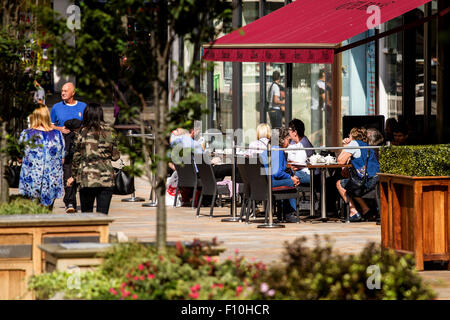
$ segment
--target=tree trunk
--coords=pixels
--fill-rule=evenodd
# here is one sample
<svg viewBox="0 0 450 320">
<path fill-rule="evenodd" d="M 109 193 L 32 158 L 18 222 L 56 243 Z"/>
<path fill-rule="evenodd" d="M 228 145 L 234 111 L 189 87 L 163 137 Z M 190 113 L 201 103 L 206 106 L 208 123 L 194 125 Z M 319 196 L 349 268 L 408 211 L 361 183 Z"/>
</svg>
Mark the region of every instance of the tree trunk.
<svg viewBox="0 0 450 320">
<path fill-rule="evenodd" d="M 165 198 L 166 188 L 167 167 L 166 156 L 167 146 L 166 135 L 167 125 L 168 107 L 167 90 L 164 84 L 166 81 L 168 69 L 168 64 L 165 57 L 159 54 L 158 55 L 158 79 L 154 83 L 154 97 L 156 109 L 156 153 L 159 158 L 157 162 L 156 181 L 157 209 L 157 235 L 156 243 L 158 251 L 163 252 L 166 250 L 167 233 L 167 222 Z"/>
<path fill-rule="evenodd" d="M 8 202 L 9 200 L 9 185 L 7 180 L 5 176 L 5 169 L 7 164 L 8 156 L 3 150 L 6 150 L 6 122 L 2 122 L 1 126 L 1 130 L 0 153 L 0 203 Z"/>
</svg>

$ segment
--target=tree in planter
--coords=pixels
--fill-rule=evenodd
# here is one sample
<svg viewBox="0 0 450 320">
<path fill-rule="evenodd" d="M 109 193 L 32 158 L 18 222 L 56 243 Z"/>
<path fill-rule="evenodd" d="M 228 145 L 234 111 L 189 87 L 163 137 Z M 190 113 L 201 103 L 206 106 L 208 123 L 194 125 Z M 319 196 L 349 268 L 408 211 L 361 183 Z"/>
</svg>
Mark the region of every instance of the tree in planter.
<svg viewBox="0 0 450 320">
<path fill-rule="evenodd" d="M 76 46 L 71 46 L 64 40 L 68 30 L 64 19 L 55 19 L 55 15 L 47 10 L 40 10 L 40 19 L 47 26 L 46 39 L 56 49 L 55 58 L 64 73 L 77 76 L 77 86 L 86 98 L 104 101 L 110 101 L 112 94 L 117 98 L 121 113 L 127 121 L 139 125 L 141 133 L 148 133 L 149 130 L 144 119 L 144 112 L 150 105 L 149 98 L 155 109 L 155 118 L 152 131 L 155 137 L 156 154 L 152 154 L 149 138 L 136 139 L 133 145 L 122 144 L 135 164 L 134 174 L 144 173 L 152 183 L 158 199 L 157 216 L 157 248 L 165 249 L 166 235 L 165 183 L 167 171 L 169 143 L 168 139 L 170 131 L 177 127 L 190 126 L 201 114 L 201 104 L 204 98 L 192 84 L 194 78 L 200 76 L 203 69 L 199 60 L 200 45 L 215 38 L 222 29 L 214 26 L 213 21 L 229 22 L 231 18 L 230 4 L 220 0 L 191 0 L 155 1 L 133 0 L 122 1 L 112 0 L 103 5 L 90 1 L 81 2 L 81 29 L 75 30 Z M 168 79 L 169 67 L 173 54 L 173 44 L 180 37 L 194 44 L 193 60 L 187 69 L 178 68 L 177 88 L 181 88 L 179 104 L 169 111 L 168 104 Z M 127 64 L 121 66 L 120 59 L 126 57 Z M 152 171 L 155 175 L 155 179 L 151 181 Z M 177 94 L 176 89 L 172 94 Z"/>
<path fill-rule="evenodd" d="M 9 186 L 5 176 L 5 168 L 10 157 L 16 156 L 17 153 L 11 154 L 10 152 L 17 149 L 17 144 L 15 138 L 22 128 L 24 121 L 28 115 L 36 106 L 33 100 L 33 92 L 35 88 L 33 82 L 39 69 L 38 56 L 42 50 L 38 45 L 35 31 L 37 27 L 36 20 L 32 18 L 30 20 L 28 1 L 16 1 L 0 0 L 0 15 L 1 21 L 0 34 L 0 131 L 0 202 L 7 202 L 9 197 Z"/>
</svg>

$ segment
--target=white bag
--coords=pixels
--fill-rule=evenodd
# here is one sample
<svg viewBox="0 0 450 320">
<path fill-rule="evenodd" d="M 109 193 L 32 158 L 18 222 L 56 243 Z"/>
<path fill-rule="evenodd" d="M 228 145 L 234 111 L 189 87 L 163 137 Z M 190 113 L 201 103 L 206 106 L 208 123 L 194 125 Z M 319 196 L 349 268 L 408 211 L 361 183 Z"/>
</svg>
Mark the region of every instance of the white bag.
<svg viewBox="0 0 450 320">
<path fill-rule="evenodd" d="M 166 206 L 173 206 L 174 202 L 175 194 L 177 186 L 178 179 L 178 175 L 176 171 L 167 179 L 166 184 L 165 202 Z M 181 194 L 179 193 L 177 197 L 176 206 L 176 207 L 180 207 L 182 203 L 181 202 Z"/>
</svg>

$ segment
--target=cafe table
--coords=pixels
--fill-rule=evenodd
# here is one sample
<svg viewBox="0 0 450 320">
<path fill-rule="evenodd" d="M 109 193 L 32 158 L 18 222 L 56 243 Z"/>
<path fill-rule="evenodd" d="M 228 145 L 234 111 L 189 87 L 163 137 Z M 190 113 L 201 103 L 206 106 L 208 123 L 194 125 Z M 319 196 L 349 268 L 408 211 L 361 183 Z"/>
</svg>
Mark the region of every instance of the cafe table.
<svg viewBox="0 0 450 320">
<path fill-rule="evenodd" d="M 320 163 L 322 164 L 307 164 L 306 167 L 312 171 L 319 168 L 321 175 L 321 216 L 319 219 L 320 221 L 327 222 L 328 220 L 326 213 L 326 182 L 325 177 L 327 169 L 336 169 L 343 168 L 348 167 L 346 168 L 353 166 L 350 164 L 340 164 L 336 163 L 330 164 Z M 310 217 L 313 217 L 315 215 L 314 212 L 314 180 L 315 179 L 311 178 L 310 187 L 311 196 L 310 197 Z"/>
</svg>

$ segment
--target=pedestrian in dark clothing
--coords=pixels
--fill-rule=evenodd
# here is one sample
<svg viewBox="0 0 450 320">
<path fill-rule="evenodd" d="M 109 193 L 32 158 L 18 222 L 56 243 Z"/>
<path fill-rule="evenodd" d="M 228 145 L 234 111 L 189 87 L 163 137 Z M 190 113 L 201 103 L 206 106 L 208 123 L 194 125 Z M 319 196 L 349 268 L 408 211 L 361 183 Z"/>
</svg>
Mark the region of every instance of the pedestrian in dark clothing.
<svg viewBox="0 0 450 320">
<path fill-rule="evenodd" d="M 77 204 L 76 197 L 76 193 L 77 187 L 75 182 L 72 186 L 67 186 L 67 179 L 72 176 L 72 163 L 74 151 L 73 142 L 77 132 L 81 126 L 82 121 L 78 119 L 71 119 L 64 122 L 64 127 L 71 131 L 67 134 L 64 134 L 65 150 L 64 167 L 63 165 L 64 175 L 64 188 L 65 194 L 63 200 L 67 207 L 66 213 L 72 213 L 76 212 Z"/>
</svg>

